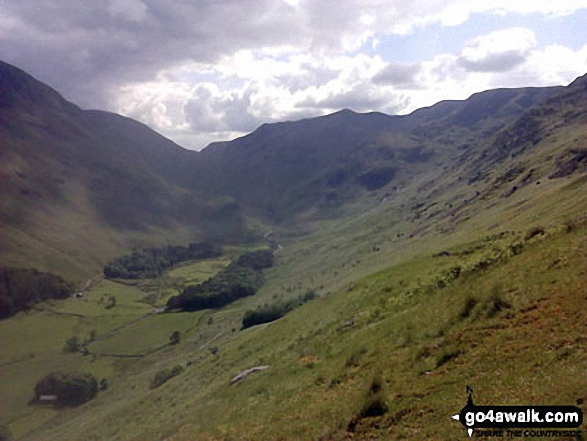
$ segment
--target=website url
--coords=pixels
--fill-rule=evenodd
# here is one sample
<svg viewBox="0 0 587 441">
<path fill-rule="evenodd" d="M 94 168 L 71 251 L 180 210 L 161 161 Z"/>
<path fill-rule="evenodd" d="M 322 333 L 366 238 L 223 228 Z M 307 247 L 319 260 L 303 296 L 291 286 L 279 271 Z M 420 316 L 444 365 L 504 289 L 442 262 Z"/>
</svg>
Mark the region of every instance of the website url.
<svg viewBox="0 0 587 441">
<path fill-rule="evenodd" d="M 559 412 L 546 411 L 534 408 L 529 408 L 524 411 L 511 412 L 495 411 L 492 409 L 485 411 L 467 412 L 465 415 L 465 424 L 470 427 L 480 423 L 488 422 L 495 423 L 540 423 L 557 423 L 568 424 L 579 423 L 581 418 L 578 412 Z"/>
</svg>

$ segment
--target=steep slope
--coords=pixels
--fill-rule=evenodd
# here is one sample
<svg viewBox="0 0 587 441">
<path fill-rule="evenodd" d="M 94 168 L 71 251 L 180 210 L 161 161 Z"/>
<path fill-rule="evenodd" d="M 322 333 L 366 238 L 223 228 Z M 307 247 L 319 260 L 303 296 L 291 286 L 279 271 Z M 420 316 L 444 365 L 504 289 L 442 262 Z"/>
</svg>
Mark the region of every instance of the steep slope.
<svg viewBox="0 0 587 441">
<path fill-rule="evenodd" d="M 3 239 L 0 245 L 0 259 L 4 264 L 35 266 L 40 268 L 79 276 L 99 267 L 103 262 L 138 243 L 167 240 L 186 241 L 203 236 L 224 234 L 238 236 L 241 230 L 239 217 L 230 201 L 215 200 L 210 201 L 191 187 L 192 174 L 191 165 L 199 154 L 182 148 L 138 122 L 110 113 L 98 111 L 83 111 L 65 100 L 56 92 L 16 68 L 0 63 L 0 171 L 2 178 L 0 206 L 0 229 Z"/>
</svg>

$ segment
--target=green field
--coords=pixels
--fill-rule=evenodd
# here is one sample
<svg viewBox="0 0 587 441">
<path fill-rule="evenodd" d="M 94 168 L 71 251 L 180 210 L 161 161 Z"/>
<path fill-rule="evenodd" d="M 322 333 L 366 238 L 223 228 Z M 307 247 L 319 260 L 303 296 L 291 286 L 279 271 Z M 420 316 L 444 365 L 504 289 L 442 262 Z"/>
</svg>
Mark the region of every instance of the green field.
<svg viewBox="0 0 587 441">
<path fill-rule="evenodd" d="M 14 436 L 25 433 L 59 415 L 57 410 L 29 405 L 36 381 L 52 371 L 60 370 L 89 372 L 100 378 L 111 380 L 121 374 L 135 358 L 123 358 L 103 356 L 99 354 L 135 356 L 159 348 L 167 347 L 171 333 L 176 330 L 181 331 L 183 339 L 190 339 L 198 322 L 198 314 L 153 314 L 153 307 L 147 301 L 152 295 L 153 281 L 145 281 L 138 283 L 116 282 L 101 279 L 83 292 L 83 297 L 49 301 L 37 305 L 30 311 L 0 322 L 1 345 L 0 350 L 0 404 L 3 425 L 8 423 Z M 227 264 L 226 258 L 207 261 L 187 263 L 169 272 L 158 285 L 164 286 L 156 304 L 164 304 L 167 296 L 178 293 L 173 287 L 212 276 Z M 96 340 L 86 345 L 88 354 L 67 354 L 62 351 L 66 341 L 76 335 L 81 342 L 89 340 L 92 330 Z M 109 295 L 116 297 L 116 305 L 110 309 L 106 308 L 106 299 Z"/>
<path fill-rule="evenodd" d="M 92 353 L 99 354 L 126 354 L 133 355 L 142 354 L 154 349 L 165 346 L 169 343 L 169 337 L 176 329 L 184 334 L 190 331 L 197 325 L 200 314 L 186 313 L 178 313 L 174 314 L 159 314 L 147 317 L 124 328 L 119 330 L 106 338 L 98 340 L 89 345 L 89 349 Z"/>
</svg>

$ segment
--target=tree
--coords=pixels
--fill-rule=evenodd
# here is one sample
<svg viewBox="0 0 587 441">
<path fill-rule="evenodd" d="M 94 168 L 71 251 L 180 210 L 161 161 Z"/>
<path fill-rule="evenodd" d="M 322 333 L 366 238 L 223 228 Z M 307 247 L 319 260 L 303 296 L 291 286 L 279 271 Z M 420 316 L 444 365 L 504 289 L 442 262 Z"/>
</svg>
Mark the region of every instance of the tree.
<svg viewBox="0 0 587 441">
<path fill-rule="evenodd" d="M 73 337 L 67 340 L 63 349 L 63 352 L 68 353 L 72 353 L 77 352 L 81 349 L 81 344 L 77 336 L 73 336 Z"/>
<path fill-rule="evenodd" d="M 174 377 L 180 374 L 184 371 L 184 367 L 179 365 L 175 365 L 172 369 L 164 369 L 156 373 L 155 377 L 151 380 L 151 388 L 156 388 L 160 386 Z"/>
<path fill-rule="evenodd" d="M 90 374 L 75 374 L 59 372 L 53 372 L 38 381 L 35 387 L 35 395 L 34 402 L 38 403 L 59 405 L 66 406 L 76 406 L 84 403 L 94 398 L 98 392 L 98 381 Z"/>
<path fill-rule="evenodd" d="M 111 294 L 108 298 L 107 303 L 105 307 L 106 309 L 110 309 L 114 307 L 116 304 L 116 297 L 115 297 L 112 295 Z"/>
<path fill-rule="evenodd" d="M 179 331 L 175 330 L 171 335 L 169 339 L 170 340 L 170 344 L 174 345 L 179 343 L 181 339 L 181 335 Z"/>
</svg>

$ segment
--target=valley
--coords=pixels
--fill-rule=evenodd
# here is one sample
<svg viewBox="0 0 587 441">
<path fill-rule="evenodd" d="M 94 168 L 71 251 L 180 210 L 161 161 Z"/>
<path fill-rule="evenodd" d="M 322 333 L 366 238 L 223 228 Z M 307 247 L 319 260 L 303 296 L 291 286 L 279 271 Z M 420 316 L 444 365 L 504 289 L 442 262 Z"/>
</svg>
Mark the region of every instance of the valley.
<svg viewBox="0 0 587 441">
<path fill-rule="evenodd" d="M 17 86 L 19 101 L 0 101 L 0 125 L 2 185 L 0 262 L 5 266 L 34 267 L 73 280 L 83 296 L 43 302 L 0 322 L 0 423 L 18 440 L 94 440 L 451 439 L 466 435 L 461 425 L 449 418 L 461 409 L 466 398 L 465 385 L 473 386 L 477 404 L 575 404 L 587 400 L 587 270 L 587 76 L 565 87 L 487 91 L 463 101 L 446 102 L 400 117 L 344 111 L 314 119 L 265 125 L 243 138 L 210 146 L 198 153 L 185 151 L 138 123 L 109 114 L 81 111 L 42 87 L 33 100 Z M 192 312 L 164 311 L 169 300 L 188 286 L 206 282 L 246 253 L 273 248 L 273 266 L 263 268 L 263 282 L 256 292 L 221 306 Z M 105 279 L 102 268 L 111 260 L 142 248 L 179 246 L 206 239 L 222 249 L 221 255 L 183 262 L 162 270 L 156 278 Z M 52 371 L 85 372 L 108 384 L 94 399 L 74 408 L 30 404 L 37 381 Z M 246 312 L 298 300 L 310 292 L 314 293 L 274 321 L 243 328 Z M 267 366 L 232 385 L 229 380 L 248 369 Z M 64 351 L 67 341 L 75 337 L 78 344 L 75 351 Z M 20 77 L 31 91 L 40 87 L 29 77 Z M 153 388 L 154 380 L 162 372 L 170 378 Z M 39 150 L 39 139 L 47 140 L 47 150 Z"/>
</svg>

